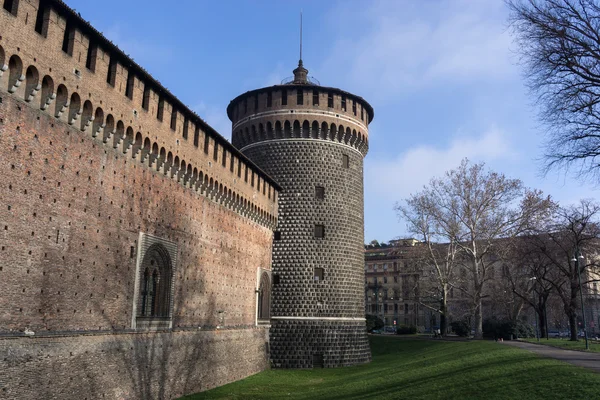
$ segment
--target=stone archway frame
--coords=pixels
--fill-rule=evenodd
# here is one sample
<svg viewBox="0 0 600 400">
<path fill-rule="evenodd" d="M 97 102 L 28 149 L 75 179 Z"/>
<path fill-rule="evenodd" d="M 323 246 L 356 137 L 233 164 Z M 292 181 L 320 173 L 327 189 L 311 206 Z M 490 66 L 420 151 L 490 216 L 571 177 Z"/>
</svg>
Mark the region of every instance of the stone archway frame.
<svg viewBox="0 0 600 400">
<path fill-rule="evenodd" d="M 132 329 L 172 328 L 172 319 L 174 299 L 174 280 L 177 264 L 177 255 L 178 247 L 175 242 L 146 233 L 140 231 L 138 240 L 136 264 L 134 290 L 132 309 L 132 314 L 131 323 Z M 168 254 L 171 264 L 171 279 L 169 291 L 169 313 L 170 318 L 162 323 L 158 326 L 142 326 L 137 322 L 138 314 L 138 309 L 140 302 L 140 287 L 143 273 L 142 268 L 142 264 L 145 256 L 151 247 L 159 244 Z"/>
</svg>

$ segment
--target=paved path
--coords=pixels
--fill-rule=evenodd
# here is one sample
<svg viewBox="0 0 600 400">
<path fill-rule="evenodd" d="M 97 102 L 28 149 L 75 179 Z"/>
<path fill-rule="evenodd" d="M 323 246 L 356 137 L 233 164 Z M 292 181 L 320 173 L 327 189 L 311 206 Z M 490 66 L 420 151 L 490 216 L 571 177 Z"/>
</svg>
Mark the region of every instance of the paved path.
<svg viewBox="0 0 600 400">
<path fill-rule="evenodd" d="M 518 341 L 505 341 L 503 344 L 510 345 L 524 349 L 546 357 L 552 358 L 578 366 L 590 369 L 596 372 L 600 373 L 600 353 L 592 353 L 562 349 L 545 345 L 541 345 Z"/>
</svg>

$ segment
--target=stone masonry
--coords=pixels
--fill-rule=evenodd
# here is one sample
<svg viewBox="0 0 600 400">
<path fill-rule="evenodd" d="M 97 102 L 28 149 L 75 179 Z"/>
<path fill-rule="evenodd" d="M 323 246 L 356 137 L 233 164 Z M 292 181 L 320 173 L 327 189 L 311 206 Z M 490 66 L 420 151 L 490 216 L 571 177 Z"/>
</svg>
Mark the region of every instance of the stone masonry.
<svg viewBox="0 0 600 400">
<path fill-rule="evenodd" d="M 302 368 L 347 366 L 369 362 L 370 354 L 364 321 L 363 216 L 363 158 L 367 151 L 367 127 L 373 116 L 372 107 L 362 98 L 340 90 L 311 84 L 301 62 L 291 83 L 251 91 L 233 99 L 227 110 L 233 124 L 233 144 L 283 186 L 279 199 L 279 220 L 273 248 L 273 301 L 270 333 L 272 358 L 275 367 Z"/>
</svg>

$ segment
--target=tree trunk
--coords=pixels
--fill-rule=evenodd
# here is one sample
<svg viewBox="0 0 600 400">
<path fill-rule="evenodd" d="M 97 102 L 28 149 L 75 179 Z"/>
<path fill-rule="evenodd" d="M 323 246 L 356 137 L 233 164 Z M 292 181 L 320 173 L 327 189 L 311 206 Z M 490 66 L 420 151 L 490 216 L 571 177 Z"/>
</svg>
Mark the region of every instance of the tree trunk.
<svg viewBox="0 0 600 400">
<path fill-rule="evenodd" d="M 477 339 L 481 339 L 483 338 L 482 329 L 482 310 L 481 299 L 479 299 L 476 306 L 474 314 L 475 329 L 475 333 L 474 338 Z"/>
<path fill-rule="evenodd" d="M 578 293 L 578 283 L 574 281 L 571 285 L 570 302 L 567 308 L 566 312 L 569 318 L 570 330 L 570 341 L 578 341 L 578 332 L 577 317 L 578 303 L 577 299 Z"/>
<path fill-rule="evenodd" d="M 447 317 L 446 319 L 448 309 L 447 306 L 447 286 L 445 283 L 442 287 L 442 297 L 440 307 L 440 331 L 441 335 L 445 335 L 447 330 Z"/>
<path fill-rule="evenodd" d="M 570 329 L 570 340 L 572 341 L 576 341 L 578 340 L 577 333 L 577 321 L 576 314 L 572 312 L 568 314 Z"/>
</svg>

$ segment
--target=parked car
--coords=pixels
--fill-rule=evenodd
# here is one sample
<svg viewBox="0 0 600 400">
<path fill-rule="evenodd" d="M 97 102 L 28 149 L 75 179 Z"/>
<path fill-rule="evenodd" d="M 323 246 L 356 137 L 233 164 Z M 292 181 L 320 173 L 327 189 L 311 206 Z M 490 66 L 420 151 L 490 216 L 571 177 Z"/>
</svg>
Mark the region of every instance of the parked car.
<svg viewBox="0 0 600 400">
<path fill-rule="evenodd" d="M 383 331 L 379 329 L 375 329 L 370 332 L 373 334 L 382 334 L 383 332 Z"/>
<path fill-rule="evenodd" d="M 392 326 L 387 326 L 384 328 L 384 332 L 386 333 L 390 333 L 395 334 L 396 332 L 396 328 Z"/>
</svg>

